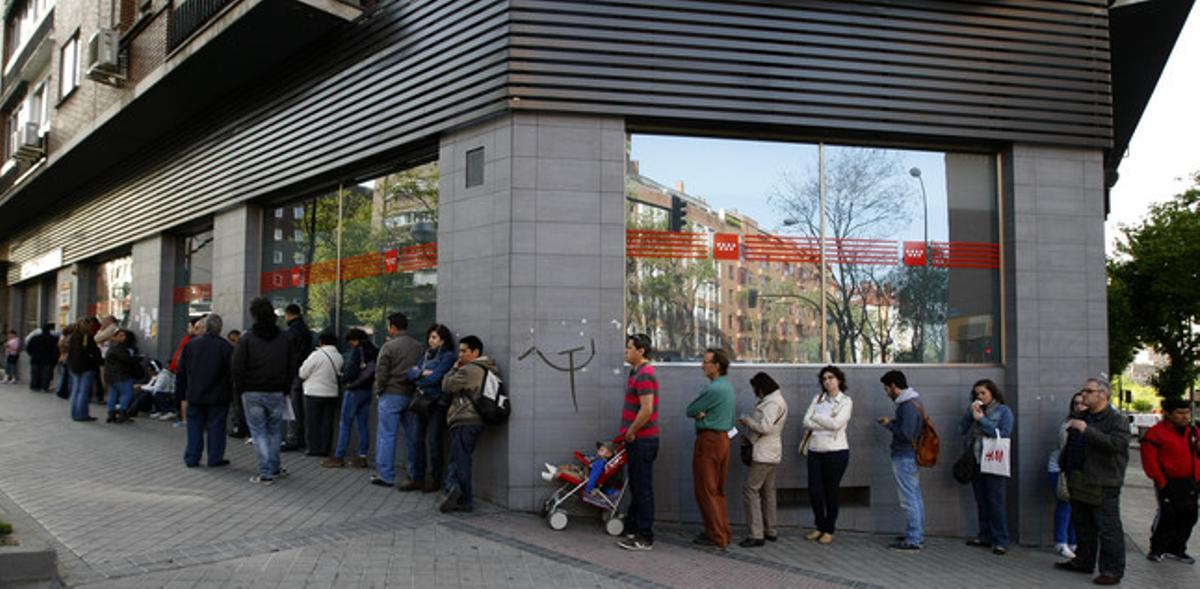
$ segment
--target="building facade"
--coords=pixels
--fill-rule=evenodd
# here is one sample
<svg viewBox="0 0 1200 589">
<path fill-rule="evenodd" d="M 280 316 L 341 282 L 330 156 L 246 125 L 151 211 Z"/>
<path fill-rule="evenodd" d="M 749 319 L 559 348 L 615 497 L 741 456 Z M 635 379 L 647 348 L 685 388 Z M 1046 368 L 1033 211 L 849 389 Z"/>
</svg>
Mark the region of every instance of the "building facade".
<svg viewBox="0 0 1200 589">
<path fill-rule="evenodd" d="M 70 0 L 15 0 L 5 3 L 4 76 L 0 96 L 8 140 L 0 179 L 0 251 L 7 266 L 7 325 L 24 333 L 43 322 L 65 324 L 87 314 L 112 314 L 141 335 L 143 352 L 163 358 L 181 338 L 188 318 L 216 310 L 233 329 L 246 326 L 248 301 L 257 296 L 301 304 L 316 330 L 363 328 L 381 340 L 388 312 L 404 310 L 419 332 L 436 319 L 460 336 L 477 334 L 501 367 L 515 407 L 509 424 L 486 433 L 477 470 L 481 495 L 511 508 L 534 511 L 547 491 L 537 467 L 616 433 L 624 381 L 624 334 L 644 330 L 661 343 L 663 448 L 656 466 L 658 508 L 663 519 L 698 520 L 690 483 L 691 426 L 682 409 L 704 384 L 696 353 L 716 344 L 732 351 L 740 411 L 750 411 L 749 376 L 765 369 L 781 383 L 793 412 L 784 443 L 795 449 L 820 366 L 831 361 L 845 367 L 856 403 L 842 522 L 847 529 L 894 530 L 902 527 L 883 432 L 873 420 L 892 411 L 877 378 L 891 367 L 902 366 L 943 433 L 944 463 L 923 474 L 930 532 L 957 535 L 973 530 L 974 499 L 948 476 L 971 383 L 987 377 L 1003 386 L 1017 414 L 1010 513 L 1022 544 L 1050 541 L 1052 491 L 1044 486 L 1044 465 L 1071 394 L 1107 367 L 1103 226 L 1109 181 L 1140 106 L 1120 104 L 1115 18 L 1163 4 L 1092 1 L 863 2 L 488 0 L 471 1 L 205 0 L 87 3 Z M 779 483 L 784 524 L 809 523 L 803 460 L 788 451 Z M 736 490 L 744 473 L 734 464 L 727 487 Z M 740 520 L 741 502 L 731 492 L 730 511 Z M 1139 62 L 1162 64 L 1162 50 Z"/>
</svg>

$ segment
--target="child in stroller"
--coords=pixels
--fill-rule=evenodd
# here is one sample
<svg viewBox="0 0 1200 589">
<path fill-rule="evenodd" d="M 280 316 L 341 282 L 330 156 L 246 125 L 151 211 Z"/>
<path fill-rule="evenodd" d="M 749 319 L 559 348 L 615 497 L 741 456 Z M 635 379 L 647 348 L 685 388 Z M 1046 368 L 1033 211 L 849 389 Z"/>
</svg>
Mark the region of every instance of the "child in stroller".
<svg viewBox="0 0 1200 589">
<path fill-rule="evenodd" d="M 617 515 L 617 510 L 626 488 L 626 482 L 621 475 L 627 458 L 623 441 L 619 437 L 616 441 L 597 441 L 595 454 L 584 455 L 581 451 L 574 454 L 579 462 L 556 466 L 548 463 L 541 477 L 548 482 L 558 481 L 563 483 L 543 504 L 543 512 L 553 529 L 560 530 L 566 527 L 568 517 L 567 512 L 560 507 L 572 496 L 578 494 L 580 500 L 601 509 L 606 528 L 611 535 L 619 535 L 623 530 L 623 523 Z"/>
</svg>

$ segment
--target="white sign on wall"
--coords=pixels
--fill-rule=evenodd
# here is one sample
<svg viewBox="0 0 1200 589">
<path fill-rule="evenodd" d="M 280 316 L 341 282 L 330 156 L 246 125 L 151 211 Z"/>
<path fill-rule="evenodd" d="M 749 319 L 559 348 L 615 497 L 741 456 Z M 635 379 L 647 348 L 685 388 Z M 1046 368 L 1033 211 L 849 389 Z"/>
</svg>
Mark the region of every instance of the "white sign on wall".
<svg viewBox="0 0 1200 589">
<path fill-rule="evenodd" d="M 56 249 L 21 263 L 19 270 L 20 274 L 20 279 L 23 280 L 57 269 L 63 265 L 63 251 L 61 247 Z"/>
</svg>

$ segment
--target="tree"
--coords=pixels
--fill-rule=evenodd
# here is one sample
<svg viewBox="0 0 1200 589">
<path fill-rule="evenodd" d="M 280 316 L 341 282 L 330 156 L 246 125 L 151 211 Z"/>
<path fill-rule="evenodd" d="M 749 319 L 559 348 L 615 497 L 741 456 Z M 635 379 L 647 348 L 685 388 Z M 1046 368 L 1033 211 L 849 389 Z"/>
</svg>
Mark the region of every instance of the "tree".
<svg viewBox="0 0 1200 589">
<path fill-rule="evenodd" d="M 1200 357 L 1200 331 L 1196 328 L 1200 313 L 1200 297 L 1196 294 L 1200 281 L 1200 172 L 1192 176 L 1193 186 L 1170 201 L 1152 206 L 1147 219 L 1135 226 L 1121 228 L 1122 238 L 1116 249 L 1121 258 L 1109 263 L 1109 293 L 1116 305 L 1119 338 L 1136 337 L 1137 341 L 1153 347 L 1169 359 L 1169 364 L 1157 372 L 1151 382 L 1164 398 L 1182 398 L 1200 373 L 1196 364 Z M 1119 324 L 1128 321 L 1128 327 Z"/>
</svg>

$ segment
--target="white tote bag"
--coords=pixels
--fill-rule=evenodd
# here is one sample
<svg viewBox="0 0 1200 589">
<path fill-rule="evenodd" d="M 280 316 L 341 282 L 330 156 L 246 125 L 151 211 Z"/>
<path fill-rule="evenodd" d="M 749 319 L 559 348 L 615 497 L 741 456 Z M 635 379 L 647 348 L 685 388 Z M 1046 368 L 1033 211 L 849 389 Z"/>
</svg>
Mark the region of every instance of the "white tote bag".
<svg viewBox="0 0 1200 589">
<path fill-rule="evenodd" d="M 1011 465 L 1010 451 L 1011 443 L 1011 438 L 1001 438 L 998 429 L 995 437 L 982 438 L 982 448 L 980 466 L 980 473 L 1006 477 L 1010 477 Z"/>
</svg>

